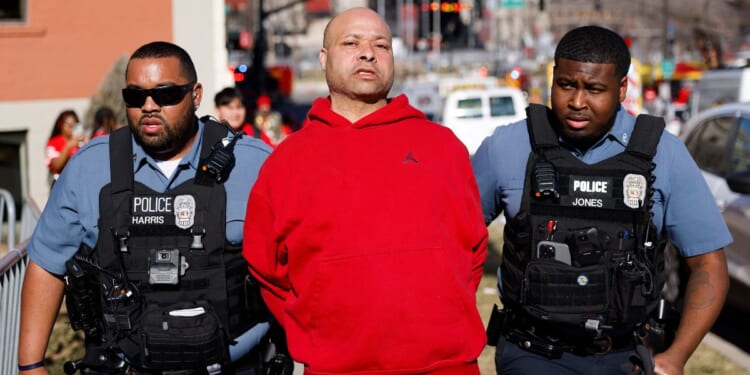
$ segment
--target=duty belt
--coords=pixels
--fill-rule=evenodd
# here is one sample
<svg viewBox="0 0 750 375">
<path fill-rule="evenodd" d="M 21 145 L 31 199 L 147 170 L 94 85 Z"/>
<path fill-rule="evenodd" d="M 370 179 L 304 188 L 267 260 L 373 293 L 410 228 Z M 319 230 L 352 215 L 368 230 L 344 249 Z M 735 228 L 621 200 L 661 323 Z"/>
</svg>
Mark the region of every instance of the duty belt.
<svg viewBox="0 0 750 375">
<path fill-rule="evenodd" d="M 581 355 L 602 355 L 611 352 L 635 348 L 635 337 L 632 333 L 618 336 L 603 336 L 571 339 L 569 338 L 562 339 L 561 336 L 549 336 L 542 332 L 533 331 L 528 329 L 514 328 L 510 328 L 505 335 L 506 339 L 510 342 L 518 345 L 525 350 L 550 358 L 560 358 L 564 352 L 569 352 Z"/>
</svg>

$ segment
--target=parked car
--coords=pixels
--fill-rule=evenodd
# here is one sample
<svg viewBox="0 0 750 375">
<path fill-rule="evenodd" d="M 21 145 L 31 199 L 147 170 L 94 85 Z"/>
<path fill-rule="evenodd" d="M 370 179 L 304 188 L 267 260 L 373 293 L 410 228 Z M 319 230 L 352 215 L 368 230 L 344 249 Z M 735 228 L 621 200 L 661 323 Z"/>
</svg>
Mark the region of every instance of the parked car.
<svg viewBox="0 0 750 375">
<path fill-rule="evenodd" d="M 734 238 L 734 242 L 725 249 L 731 283 L 728 299 L 729 303 L 745 311 L 750 311 L 750 102 L 726 104 L 704 111 L 692 117 L 685 125 L 682 138 L 695 161 L 700 168 Z"/>
<path fill-rule="evenodd" d="M 710 70 L 704 72 L 701 78 L 695 85 L 690 95 L 689 104 L 689 116 L 694 116 L 701 112 L 718 105 L 730 103 L 750 101 L 750 68 L 744 67 L 742 68 L 729 68 Z"/>
<path fill-rule="evenodd" d="M 525 109 L 528 105 L 526 95 L 519 89 L 512 87 L 495 87 L 497 88 L 461 90 L 453 92 L 447 96 L 443 109 L 441 123 L 452 130 L 456 135 L 466 146 L 470 154 L 474 153 L 484 139 L 492 133 L 496 127 L 508 124 L 522 119 L 526 117 Z"/>
</svg>

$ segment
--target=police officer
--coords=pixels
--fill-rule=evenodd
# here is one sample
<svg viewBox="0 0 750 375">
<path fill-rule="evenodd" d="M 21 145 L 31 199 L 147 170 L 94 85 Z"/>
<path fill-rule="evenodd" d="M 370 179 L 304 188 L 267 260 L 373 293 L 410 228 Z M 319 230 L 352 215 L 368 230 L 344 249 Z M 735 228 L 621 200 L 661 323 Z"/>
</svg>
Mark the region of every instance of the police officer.
<svg viewBox="0 0 750 375">
<path fill-rule="evenodd" d="M 270 149 L 257 139 L 236 136 L 222 124 L 199 121 L 195 114 L 204 93 L 190 56 L 179 46 L 165 42 L 149 42 L 131 55 L 126 72 L 126 88 L 122 90 L 129 124 L 108 136 L 95 138 L 72 159 L 52 191 L 29 245 L 30 261 L 23 285 L 18 372 L 24 375 L 45 373 L 44 357 L 49 337 L 64 293 L 73 326 L 86 332 L 86 357 L 70 366 L 92 373 L 167 373 L 176 369 L 182 373 L 228 373 L 265 336 L 269 325 L 253 299 L 255 292 L 240 252 L 246 201 L 257 174 Z"/>
<path fill-rule="evenodd" d="M 487 224 L 503 212 L 506 220 L 502 265 L 498 273 L 503 310 L 495 313 L 487 331 L 495 338 L 497 372 L 504 374 L 572 374 L 650 372 L 681 375 L 685 364 L 720 312 L 728 287 L 727 268 L 723 249 L 732 239 L 701 174 L 680 140 L 665 132 L 660 118 L 630 116 L 621 105 L 628 87 L 629 51 L 621 36 L 603 27 L 585 26 L 568 31 L 556 48 L 551 86 L 551 109 L 531 104 L 524 120 L 499 128 L 481 144 L 472 161 L 481 194 L 484 216 Z M 672 344 L 652 357 L 652 338 L 658 338 L 663 316 L 660 294 L 664 280 L 664 247 L 667 240 L 677 247 L 689 270 L 681 320 Z"/>
</svg>

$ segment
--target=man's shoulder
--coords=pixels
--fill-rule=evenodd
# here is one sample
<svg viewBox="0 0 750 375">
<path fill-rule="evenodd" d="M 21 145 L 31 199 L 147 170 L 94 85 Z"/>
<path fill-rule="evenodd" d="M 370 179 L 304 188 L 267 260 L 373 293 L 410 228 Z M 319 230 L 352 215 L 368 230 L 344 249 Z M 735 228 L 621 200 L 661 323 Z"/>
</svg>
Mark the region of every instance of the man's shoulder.
<svg viewBox="0 0 750 375">
<path fill-rule="evenodd" d="M 487 141 L 495 148 L 515 150 L 521 149 L 526 150 L 530 149 L 531 145 L 529 135 L 526 119 L 523 119 L 509 124 L 496 127 L 490 136 L 489 136 Z"/>
<path fill-rule="evenodd" d="M 245 134 L 241 138 L 237 140 L 236 147 L 252 149 L 253 150 L 262 153 L 270 154 L 272 149 L 264 142 L 258 138 L 252 137 Z"/>
<path fill-rule="evenodd" d="M 655 158 L 664 157 L 675 158 L 688 157 L 687 149 L 683 141 L 676 136 L 666 131 L 663 131 L 660 137 L 659 141 L 657 145 L 657 152 Z"/>
<path fill-rule="evenodd" d="M 71 158 L 71 163 L 78 162 L 90 163 L 91 162 L 101 163 L 103 161 L 109 160 L 109 145 L 110 135 L 104 135 L 92 139 L 80 148 Z"/>
<path fill-rule="evenodd" d="M 266 157 L 273 150 L 266 143 L 259 139 L 250 136 L 244 135 L 239 139 L 235 145 L 235 150 L 236 150 L 244 155 L 254 155 Z"/>
</svg>

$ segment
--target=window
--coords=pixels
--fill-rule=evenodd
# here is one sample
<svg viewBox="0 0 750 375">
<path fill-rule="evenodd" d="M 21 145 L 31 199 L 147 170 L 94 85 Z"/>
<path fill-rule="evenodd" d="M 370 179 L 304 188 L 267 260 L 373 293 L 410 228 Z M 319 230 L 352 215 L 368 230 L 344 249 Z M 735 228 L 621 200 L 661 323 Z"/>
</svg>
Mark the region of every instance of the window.
<svg viewBox="0 0 750 375">
<path fill-rule="evenodd" d="M 24 21 L 26 16 L 26 0 L 4 0 L 0 2 L 0 23 L 5 22 L 15 22 Z"/>
<path fill-rule="evenodd" d="M 455 117 L 464 119 L 469 118 L 482 118 L 482 102 L 481 98 L 469 98 L 467 99 L 462 99 L 457 101 L 458 115 Z"/>
<path fill-rule="evenodd" d="M 696 162 L 701 169 L 720 176 L 724 176 L 728 170 L 729 139 L 732 139 L 734 128 L 737 123 L 737 118 L 733 116 L 723 116 L 709 119 L 702 123 L 698 124 L 686 141 L 687 147 Z"/>
<path fill-rule="evenodd" d="M 15 200 L 15 205 L 16 219 L 20 219 L 24 196 L 23 192 L 27 191 L 28 171 L 27 162 L 25 157 L 26 151 L 26 141 L 27 135 L 26 131 L 11 131 L 9 132 L 0 132 L 0 176 L 4 176 L 0 181 L 0 188 L 9 191 Z"/>
<path fill-rule="evenodd" d="M 491 117 L 510 116 L 516 116 L 513 98 L 509 96 L 503 96 L 501 97 L 490 97 L 490 113 Z"/>
<path fill-rule="evenodd" d="M 470 98 L 468 99 L 463 99 L 458 101 L 457 107 L 460 109 L 481 109 L 482 104 L 481 102 L 481 98 Z"/>
<path fill-rule="evenodd" d="M 735 140 L 729 167 L 728 173 L 743 171 L 750 169 L 750 118 L 741 116 Z"/>
</svg>

